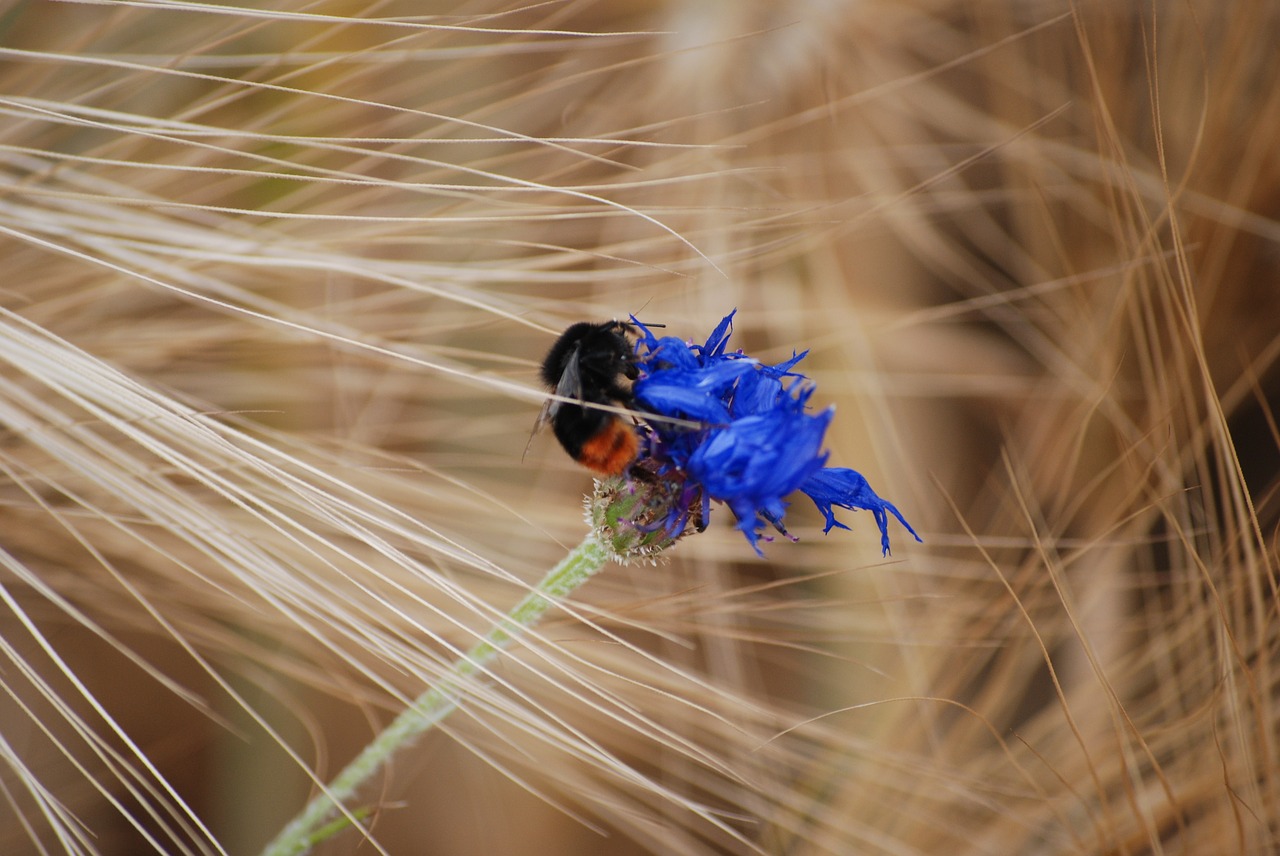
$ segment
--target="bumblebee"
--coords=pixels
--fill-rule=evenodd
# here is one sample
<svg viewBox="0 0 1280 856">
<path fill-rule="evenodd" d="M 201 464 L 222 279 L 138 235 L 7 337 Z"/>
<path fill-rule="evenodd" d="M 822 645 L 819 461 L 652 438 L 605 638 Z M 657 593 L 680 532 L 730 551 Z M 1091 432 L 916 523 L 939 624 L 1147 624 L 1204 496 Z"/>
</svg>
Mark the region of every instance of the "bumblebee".
<svg viewBox="0 0 1280 856">
<path fill-rule="evenodd" d="M 552 346 L 541 365 L 540 375 L 545 385 L 558 396 L 580 402 L 576 404 L 549 399 L 538 418 L 535 431 L 550 422 L 557 440 L 575 461 L 600 474 L 617 475 L 625 472 L 637 457 L 640 441 L 636 428 L 619 414 L 584 405 L 632 406 L 631 382 L 638 376 L 631 343 L 626 335 L 631 325 L 616 320 L 602 323 L 580 322 L 569 327 Z"/>
</svg>

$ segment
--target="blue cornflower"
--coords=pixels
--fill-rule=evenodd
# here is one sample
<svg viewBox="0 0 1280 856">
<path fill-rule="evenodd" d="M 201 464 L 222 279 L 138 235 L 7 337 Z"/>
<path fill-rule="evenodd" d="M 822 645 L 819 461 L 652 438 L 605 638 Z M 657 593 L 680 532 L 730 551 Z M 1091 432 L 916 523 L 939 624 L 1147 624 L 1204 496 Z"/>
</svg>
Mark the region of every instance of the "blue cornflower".
<svg viewBox="0 0 1280 856">
<path fill-rule="evenodd" d="M 767 522 L 784 535 L 785 497 L 797 491 L 807 494 L 826 518 L 825 532 L 834 527 L 848 528 L 834 517 L 834 507 L 871 510 L 880 530 L 883 553 L 888 554 L 887 514 L 893 514 L 917 540 L 921 539 L 894 506 L 876 495 L 862 475 L 851 469 L 825 466 L 828 455 L 823 449 L 824 436 L 834 414 L 833 407 L 814 414 L 807 407 L 814 386 L 792 369 L 808 354 L 807 350 L 773 366 L 727 350 L 735 309 L 720 322 L 702 346 L 671 337 L 657 337 L 641 322 L 631 319 L 639 333 L 635 360 L 640 373 L 632 389 L 637 408 L 653 415 L 642 461 L 656 476 L 681 483 L 663 526 L 670 532 L 682 532 L 691 516 L 704 526 L 712 500 L 727 504 L 739 521 L 737 525 L 759 555 L 761 532 Z"/>
</svg>

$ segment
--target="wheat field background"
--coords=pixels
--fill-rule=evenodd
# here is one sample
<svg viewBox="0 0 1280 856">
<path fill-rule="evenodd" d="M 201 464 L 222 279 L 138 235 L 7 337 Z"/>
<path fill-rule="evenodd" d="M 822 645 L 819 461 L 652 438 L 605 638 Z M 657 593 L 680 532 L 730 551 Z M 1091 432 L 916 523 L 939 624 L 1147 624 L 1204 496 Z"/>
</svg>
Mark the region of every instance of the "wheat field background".
<svg viewBox="0 0 1280 856">
<path fill-rule="evenodd" d="M 365 824 L 319 842 L 315 854 L 869 854 L 1173 856 L 1280 853 L 1280 597 L 1277 590 L 1280 360 L 1280 6 L 1268 1 L 650 0 L 531 2 L 28 2 L 0 11 L 0 854 L 256 854 L 307 798 L 583 537 L 582 498 L 591 482 L 544 433 L 525 446 L 542 400 L 535 365 L 568 323 L 637 315 L 697 341 L 736 306 L 735 344 L 766 360 L 807 348 L 816 406 L 836 405 L 830 463 L 856 468 L 922 532 L 923 545 L 893 527 L 893 556 L 882 559 L 870 514 L 824 536 L 821 516 L 801 499 L 787 516 L 797 543 L 777 538 L 757 560 L 724 509 L 656 566 L 609 567 L 466 689 L 456 713 L 396 759 L 351 807 Z"/>
</svg>

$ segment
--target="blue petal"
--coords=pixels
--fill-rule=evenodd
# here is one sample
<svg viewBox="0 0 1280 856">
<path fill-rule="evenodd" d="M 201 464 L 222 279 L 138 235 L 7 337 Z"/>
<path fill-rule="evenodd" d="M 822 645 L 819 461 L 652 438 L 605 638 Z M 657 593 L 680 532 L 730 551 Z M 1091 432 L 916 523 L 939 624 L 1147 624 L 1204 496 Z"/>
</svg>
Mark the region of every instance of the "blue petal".
<svg viewBox="0 0 1280 856">
<path fill-rule="evenodd" d="M 812 384 L 792 383 L 790 387 L 784 387 L 778 375 L 772 374 L 769 367 L 761 366 L 759 371 L 743 376 L 739 381 L 734 391 L 732 411 L 736 418 L 779 410 L 796 413 L 803 412 L 813 389 Z"/>
<path fill-rule="evenodd" d="M 736 314 L 736 308 L 726 316 L 722 320 L 713 331 L 702 350 L 704 357 L 716 357 L 722 355 L 732 332 L 732 320 Z"/>
<path fill-rule="evenodd" d="M 663 415 L 714 423 L 726 423 L 731 417 L 728 405 L 734 385 L 741 376 L 754 373 L 756 363 L 750 359 L 725 360 L 709 367 L 689 370 L 682 368 L 663 368 L 639 379 L 632 389 L 637 402 L 645 409 Z"/>
<path fill-rule="evenodd" d="M 776 408 L 785 395 L 785 391 L 780 381 L 767 375 L 764 371 L 755 371 L 740 380 L 734 392 L 733 401 L 733 411 L 736 418 L 767 413 Z"/>
<path fill-rule="evenodd" d="M 776 411 L 739 418 L 723 427 L 708 431 L 706 439 L 689 455 L 685 468 L 691 478 L 702 485 L 708 497 L 727 503 L 738 519 L 738 525 L 758 552 L 755 533 L 769 520 L 780 521 L 786 510 L 784 498 L 798 488 L 823 467 L 827 456 L 821 451 L 824 434 L 832 415 L 831 410 L 814 415 Z"/>
<path fill-rule="evenodd" d="M 763 501 L 773 497 L 780 498 L 795 490 L 822 467 L 826 457 L 821 452 L 823 437 L 832 415 L 831 410 L 818 415 L 792 414 L 776 412 L 745 417 L 717 430 L 713 430 L 689 461 L 689 472 L 705 486 L 713 498 L 727 501 L 735 497 L 753 497 Z"/>
<path fill-rule="evenodd" d="M 702 366 L 696 355 L 691 352 L 688 343 L 674 337 L 663 337 L 654 341 L 639 361 L 641 369 L 650 372 L 671 369 L 689 372 L 697 372 Z"/>
<path fill-rule="evenodd" d="M 646 410 L 671 417 L 719 423 L 730 419 L 728 407 L 717 398 L 708 395 L 705 391 L 679 383 L 656 380 L 636 385 L 634 394 L 637 402 Z M 656 430 L 663 431 L 662 423 L 656 423 Z"/>
<path fill-rule="evenodd" d="M 722 319 L 702 346 L 671 337 L 659 338 L 632 316 L 631 320 L 640 333 L 635 360 L 640 372 L 632 390 L 638 407 L 652 414 L 697 422 L 703 427 L 693 429 L 656 419 L 650 420 L 646 454 L 659 463 L 659 473 L 682 472 L 686 479 L 686 492 L 672 510 L 671 520 L 687 521 L 693 501 L 702 503 L 701 519 L 705 524 L 711 499 L 727 504 L 737 518 L 737 525 L 756 551 L 766 522 L 785 534 L 782 522 L 787 506 L 784 497 L 797 490 L 807 493 L 826 519 L 825 531 L 847 527 L 835 518 L 834 507 L 871 510 L 880 530 L 883 552 L 888 553 L 887 515 L 893 514 L 919 541 L 919 537 L 894 506 L 877 496 L 858 472 L 843 468 L 824 469 L 823 437 L 832 417 L 831 408 L 817 415 L 806 412 L 815 386 L 794 368 L 809 354 L 806 350 L 774 365 L 765 365 L 738 352 L 727 351 L 736 310 Z"/>
<path fill-rule="evenodd" d="M 804 375 L 791 372 L 791 369 L 808 355 L 809 349 L 797 354 L 793 353 L 793 357 L 783 362 L 771 367 L 767 367 L 767 371 L 771 374 L 780 378 L 786 376 L 790 376 L 803 378 Z"/>
<path fill-rule="evenodd" d="M 881 533 L 882 552 L 886 555 L 891 551 L 887 529 L 888 513 L 893 514 L 898 520 L 918 541 L 923 541 L 894 505 L 880 498 L 870 487 L 865 477 L 856 471 L 846 468 L 825 468 L 810 476 L 799 489 L 809 497 L 826 519 L 825 533 L 834 527 L 849 528 L 835 519 L 833 505 L 855 510 L 871 510 Z"/>
</svg>

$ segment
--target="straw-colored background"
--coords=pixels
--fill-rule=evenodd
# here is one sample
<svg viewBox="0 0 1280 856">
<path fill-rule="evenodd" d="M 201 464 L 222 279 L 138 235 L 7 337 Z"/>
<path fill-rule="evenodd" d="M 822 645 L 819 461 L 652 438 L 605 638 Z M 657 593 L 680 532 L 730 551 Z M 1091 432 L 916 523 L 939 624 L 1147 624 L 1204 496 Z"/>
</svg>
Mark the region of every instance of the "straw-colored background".
<svg viewBox="0 0 1280 856">
<path fill-rule="evenodd" d="M 390 854 L 1269 854 L 1280 848 L 1276 582 L 1280 217 L 1280 8 L 1271 2 L 1029 2 L 1007 0 L 336 3 L 279 1 L 269 11 L 179 3 L 8 3 L 0 17 L 0 780 L 0 853 L 256 853 L 307 797 L 307 767 L 325 780 L 583 535 L 580 499 L 590 480 L 543 434 L 520 459 L 539 405 L 535 362 L 568 322 L 636 314 L 696 340 L 737 306 L 736 344 L 768 360 L 808 347 L 818 406 L 836 404 L 830 462 L 858 469 L 922 531 L 922 546 L 893 524 L 893 558 L 882 560 L 869 514 L 828 535 L 802 497 L 787 518 L 800 542 L 774 541 L 758 561 L 723 510 L 657 567 L 611 567 L 475 686 L 440 732 L 426 736 L 361 797 L 375 841 Z M 350 829 L 317 848 L 323 855 L 380 852 Z"/>
</svg>

